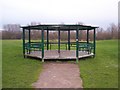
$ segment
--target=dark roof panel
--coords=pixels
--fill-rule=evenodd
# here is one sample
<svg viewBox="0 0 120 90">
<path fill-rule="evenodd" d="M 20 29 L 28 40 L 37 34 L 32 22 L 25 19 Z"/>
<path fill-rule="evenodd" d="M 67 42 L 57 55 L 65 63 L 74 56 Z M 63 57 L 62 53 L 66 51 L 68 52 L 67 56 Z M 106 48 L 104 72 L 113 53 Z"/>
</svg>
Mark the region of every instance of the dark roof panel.
<svg viewBox="0 0 120 90">
<path fill-rule="evenodd" d="M 65 31 L 68 30 L 77 30 L 75 29 L 84 30 L 91 30 L 99 27 L 90 26 L 86 25 L 82 25 L 74 24 L 76 25 L 72 24 L 73 25 L 67 24 L 63 24 L 65 25 L 60 24 L 56 24 L 52 25 L 48 24 L 41 24 L 43 25 L 38 25 L 24 26 L 20 28 L 28 29 L 37 30 L 35 29 L 39 30 L 43 30 L 42 29 L 46 30 L 50 30 L 57 31 L 58 29 L 61 30 Z"/>
</svg>

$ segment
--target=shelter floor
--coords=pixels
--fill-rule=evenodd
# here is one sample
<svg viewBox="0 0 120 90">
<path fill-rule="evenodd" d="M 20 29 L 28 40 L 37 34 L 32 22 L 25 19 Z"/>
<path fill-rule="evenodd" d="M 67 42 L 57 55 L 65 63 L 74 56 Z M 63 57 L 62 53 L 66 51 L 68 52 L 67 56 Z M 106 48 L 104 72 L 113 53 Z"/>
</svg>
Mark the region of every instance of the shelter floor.
<svg viewBox="0 0 120 90">
<path fill-rule="evenodd" d="M 59 54 L 58 51 L 59 50 L 45 50 L 44 53 L 44 59 L 76 59 L 76 51 L 74 50 L 61 50 Z M 31 51 L 31 53 L 29 54 L 26 53 L 25 55 L 31 57 L 39 58 L 42 59 L 42 52 L 40 51 Z M 95 55 L 92 53 L 88 54 L 88 52 L 86 51 L 79 51 L 79 58 L 89 57 Z"/>
</svg>

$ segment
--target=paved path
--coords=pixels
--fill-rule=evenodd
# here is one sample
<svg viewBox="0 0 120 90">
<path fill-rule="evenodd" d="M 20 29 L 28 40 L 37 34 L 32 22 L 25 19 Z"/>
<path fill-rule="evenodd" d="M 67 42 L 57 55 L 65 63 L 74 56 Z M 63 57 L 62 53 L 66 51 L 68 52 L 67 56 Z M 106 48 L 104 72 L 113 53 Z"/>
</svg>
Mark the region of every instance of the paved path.
<svg viewBox="0 0 120 90">
<path fill-rule="evenodd" d="M 80 74 L 79 69 L 77 64 L 71 63 L 57 63 L 53 62 L 55 63 L 45 63 L 43 66 L 43 70 L 39 77 L 38 81 L 33 84 L 34 87 L 37 88 L 82 88 L 82 81 L 80 77 Z"/>
</svg>

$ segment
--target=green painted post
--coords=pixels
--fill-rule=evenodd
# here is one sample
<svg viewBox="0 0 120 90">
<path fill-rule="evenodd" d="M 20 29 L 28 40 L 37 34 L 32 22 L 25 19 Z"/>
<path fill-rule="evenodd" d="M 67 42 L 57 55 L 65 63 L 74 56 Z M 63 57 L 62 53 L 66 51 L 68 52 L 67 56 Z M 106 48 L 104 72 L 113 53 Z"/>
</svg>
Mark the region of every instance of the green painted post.
<svg viewBox="0 0 120 90">
<path fill-rule="evenodd" d="M 78 39 L 79 37 L 78 33 L 79 35 L 78 31 L 79 33 L 79 28 L 77 28 L 76 31 L 76 63 L 78 63 L 79 56 L 78 53 L 79 55 L 78 49 L 79 43 Z"/>
<path fill-rule="evenodd" d="M 89 42 L 89 30 L 87 30 L 87 45 Z"/>
<path fill-rule="evenodd" d="M 23 27 L 23 36 L 22 34 L 23 40 L 23 53 L 25 59 L 25 29 Z"/>
<path fill-rule="evenodd" d="M 49 50 L 49 30 L 47 30 L 47 50 Z"/>
<path fill-rule="evenodd" d="M 79 39 L 81 42 L 82 38 L 82 31 L 80 29 L 79 34 Z"/>
<path fill-rule="evenodd" d="M 94 29 L 94 37 L 93 38 L 94 42 L 93 40 L 94 44 L 94 49 L 93 54 L 94 52 L 94 58 L 96 53 L 95 50 L 96 52 L 96 36 L 95 27 Z"/>
<path fill-rule="evenodd" d="M 44 29 L 42 27 L 42 34 L 41 32 L 42 36 L 41 34 L 42 38 L 42 62 L 44 62 Z"/>
<path fill-rule="evenodd" d="M 70 30 L 68 30 L 68 50 L 70 50 Z"/>
<path fill-rule="evenodd" d="M 60 29 L 58 29 L 58 53 L 60 53 Z"/>
<path fill-rule="evenodd" d="M 29 45 L 29 49 L 31 44 L 31 31 L 29 26 L 28 32 L 28 36 L 29 34 L 28 38 L 29 40 L 28 39 Z M 29 50 L 29 55 L 31 51 L 30 52 L 30 48 Z"/>
</svg>

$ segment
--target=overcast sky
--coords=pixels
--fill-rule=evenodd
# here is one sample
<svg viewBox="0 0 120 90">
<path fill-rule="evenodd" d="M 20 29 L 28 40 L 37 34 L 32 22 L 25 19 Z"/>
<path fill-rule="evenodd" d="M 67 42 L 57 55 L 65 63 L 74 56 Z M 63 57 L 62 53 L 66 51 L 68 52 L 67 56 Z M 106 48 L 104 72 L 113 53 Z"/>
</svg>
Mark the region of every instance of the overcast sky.
<svg viewBox="0 0 120 90">
<path fill-rule="evenodd" d="M 0 28 L 1 28 L 3 24 L 13 24 L 17 23 L 22 25 L 26 25 L 31 23 L 29 22 L 41 22 L 41 24 L 50 23 L 57 23 L 59 24 L 63 22 L 66 24 L 68 23 L 72 23 L 76 24 L 78 22 L 82 22 L 86 24 L 99 25 L 97 26 L 105 28 L 108 27 L 110 23 L 114 23 L 117 24 L 118 22 L 118 1 L 120 0 L 0 0 L 0 21 Z"/>
</svg>

